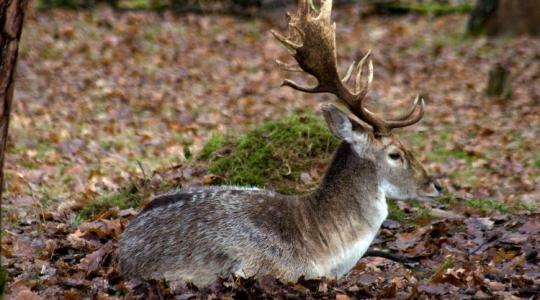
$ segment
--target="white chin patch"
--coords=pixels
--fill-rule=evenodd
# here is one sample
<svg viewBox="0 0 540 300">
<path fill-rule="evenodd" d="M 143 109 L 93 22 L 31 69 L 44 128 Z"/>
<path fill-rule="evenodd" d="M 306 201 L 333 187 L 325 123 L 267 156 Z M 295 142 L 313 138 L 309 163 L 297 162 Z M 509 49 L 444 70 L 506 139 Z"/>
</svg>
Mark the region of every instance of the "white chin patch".
<svg viewBox="0 0 540 300">
<path fill-rule="evenodd" d="M 388 197 L 396 199 L 402 199 L 407 198 L 408 195 L 403 194 L 396 186 L 390 183 L 386 180 L 382 180 L 380 184 L 379 189 Z"/>
</svg>

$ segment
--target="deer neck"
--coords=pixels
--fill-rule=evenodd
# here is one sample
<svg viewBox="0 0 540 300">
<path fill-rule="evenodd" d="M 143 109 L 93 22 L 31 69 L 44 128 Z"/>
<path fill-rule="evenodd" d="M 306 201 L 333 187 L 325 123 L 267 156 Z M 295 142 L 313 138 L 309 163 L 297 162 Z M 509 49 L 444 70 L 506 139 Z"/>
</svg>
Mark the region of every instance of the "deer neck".
<svg viewBox="0 0 540 300">
<path fill-rule="evenodd" d="M 367 229 L 376 233 L 387 216 L 388 210 L 384 191 L 377 174 L 377 169 L 372 161 L 359 157 L 348 143 L 342 142 L 334 154 L 331 162 L 328 168 L 320 186 L 309 196 L 311 202 L 318 215 L 329 220 L 338 218 L 350 220 L 353 223 L 361 223 L 362 230 Z"/>
<path fill-rule="evenodd" d="M 353 208 L 357 208 L 361 210 L 370 209 L 380 206 L 381 202 L 386 204 L 383 187 L 378 176 L 376 166 L 372 161 L 359 157 L 348 143 L 342 142 L 334 154 L 330 164 L 319 187 L 311 196 L 319 205 L 330 205 L 338 203 L 349 207 L 348 212 Z M 382 212 L 385 218 L 387 212 Z M 387 205 L 384 205 L 385 210 Z"/>
<path fill-rule="evenodd" d="M 310 241 L 314 244 L 313 248 L 322 251 L 312 255 L 318 259 L 313 265 L 314 273 L 321 276 L 341 276 L 352 268 L 368 248 L 388 213 L 386 201 L 378 180 L 376 166 L 370 161 L 358 157 L 347 143 L 342 143 L 334 154 L 332 161 L 319 188 L 307 197 L 311 213 L 307 216 L 306 228 L 310 228 Z"/>
</svg>

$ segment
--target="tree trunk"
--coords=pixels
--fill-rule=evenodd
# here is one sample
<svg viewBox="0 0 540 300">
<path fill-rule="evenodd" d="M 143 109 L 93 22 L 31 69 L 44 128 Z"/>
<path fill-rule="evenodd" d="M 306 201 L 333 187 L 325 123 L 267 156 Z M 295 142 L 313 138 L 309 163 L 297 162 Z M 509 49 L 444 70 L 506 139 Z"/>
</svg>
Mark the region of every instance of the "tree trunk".
<svg viewBox="0 0 540 300">
<path fill-rule="evenodd" d="M 0 100 L 1 104 L 0 109 L 0 200 L 5 186 L 3 169 L 5 152 L 6 148 L 9 122 L 15 77 L 15 72 L 18 53 L 18 46 L 21 35 L 24 15 L 27 4 L 27 0 L 2 0 L 0 3 Z"/>
<path fill-rule="evenodd" d="M 474 35 L 478 35 L 484 32 L 486 25 L 488 21 L 495 12 L 497 8 L 498 0 L 478 0 L 474 8 L 471 12 L 469 18 L 467 26 L 467 30 L 468 34 Z"/>
<path fill-rule="evenodd" d="M 471 13 L 468 25 L 468 32 L 471 34 L 485 33 L 492 36 L 503 35 L 540 35 L 540 0 L 478 0 L 475 8 Z"/>
<path fill-rule="evenodd" d="M 486 25 L 486 34 L 491 35 L 540 35 L 540 0 L 499 0 L 498 6 L 493 17 L 489 19 Z"/>
<path fill-rule="evenodd" d="M 488 83 L 485 92 L 487 96 L 494 97 L 501 97 L 504 99 L 509 99 L 512 94 L 512 84 L 510 70 L 504 66 L 500 63 L 496 63 L 490 71 L 489 76 Z"/>
</svg>

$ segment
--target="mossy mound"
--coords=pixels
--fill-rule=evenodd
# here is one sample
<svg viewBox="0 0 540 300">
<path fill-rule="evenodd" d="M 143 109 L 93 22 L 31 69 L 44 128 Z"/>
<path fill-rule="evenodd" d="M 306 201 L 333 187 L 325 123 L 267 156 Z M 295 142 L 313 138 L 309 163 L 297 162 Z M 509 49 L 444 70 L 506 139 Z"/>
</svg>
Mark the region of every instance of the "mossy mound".
<svg viewBox="0 0 540 300">
<path fill-rule="evenodd" d="M 213 174 L 220 176 L 225 184 L 248 186 L 263 186 L 287 194 L 302 192 L 314 186 L 322 173 L 326 164 L 339 142 L 329 131 L 322 119 L 311 114 L 299 115 L 301 116 L 292 115 L 262 124 L 246 134 L 241 136 L 228 135 L 215 135 L 211 137 L 202 150 L 199 159 L 208 162 L 208 170 Z M 305 173 L 302 179 L 301 173 Z"/>
</svg>

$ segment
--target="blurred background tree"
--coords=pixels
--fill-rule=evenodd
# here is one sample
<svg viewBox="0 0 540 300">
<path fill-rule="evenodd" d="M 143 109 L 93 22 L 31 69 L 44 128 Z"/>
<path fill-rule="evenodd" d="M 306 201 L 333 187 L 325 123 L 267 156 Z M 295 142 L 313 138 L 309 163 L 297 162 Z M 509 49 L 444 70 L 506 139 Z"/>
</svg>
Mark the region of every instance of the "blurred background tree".
<svg viewBox="0 0 540 300">
<path fill-rule="evenodd" d="M 467 30 L 469 34 L 476 35 L 484 33 L 492 36 L 499 35 L 519 35 L 523 34 L 534 35 L 540 35 L 540 0 L 478 0 L 475 7 L 472 11 L 470 17 Z"/>
<path fill-rule="evenodd" d="M 27 4 L 27 0 L 3 0 L 0 4 L 0 103 L 0 196 L 0 200 L 4 187 L 4 174 L 3 169 L 5 152 L 7 143 L 8 131 L 12 102 L 15 78 L 15 72 L 17 61 L 19 45 L 22 29 L 25 11 Z"/>
</svg>

